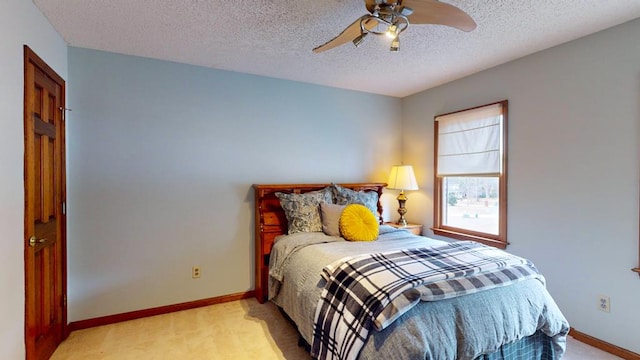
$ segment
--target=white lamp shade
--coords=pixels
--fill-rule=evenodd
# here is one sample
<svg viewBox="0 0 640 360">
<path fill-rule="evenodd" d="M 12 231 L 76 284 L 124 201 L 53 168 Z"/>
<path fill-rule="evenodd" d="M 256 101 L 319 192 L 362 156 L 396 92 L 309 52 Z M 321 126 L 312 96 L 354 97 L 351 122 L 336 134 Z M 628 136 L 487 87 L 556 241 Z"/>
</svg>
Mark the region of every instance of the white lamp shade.
<svg viewBox="0 0 640 360">
<path fill-rule="evenodd" d="M 387 188 L 394 190 L 419 190 L 412 166 L 410 165 L 394 165 L 391 170 L 387 184 Z"/>
</svg>

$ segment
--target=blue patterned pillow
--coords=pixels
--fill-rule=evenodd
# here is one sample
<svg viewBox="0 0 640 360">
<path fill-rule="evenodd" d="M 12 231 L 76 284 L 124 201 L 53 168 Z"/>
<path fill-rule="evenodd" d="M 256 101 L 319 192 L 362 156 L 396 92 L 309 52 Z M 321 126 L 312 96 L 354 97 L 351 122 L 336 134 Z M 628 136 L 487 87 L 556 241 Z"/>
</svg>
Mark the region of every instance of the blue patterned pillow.
<svg viewBox="0 0 640 360">
<path fill-rule="evenodd" d="M 322 223 L 320 213 L 320 203 L 332 203 L 332 190 L 328 187 L 321 190 L 309 192 L 301 194 L 293 194 L 277 192 L 274 194 L 280 201 L 281 206 L 283 209 L 288 222 L 288 234 L 292 234 L 300 232 L 322 232 Z"/>
<path fill-rule="evenodd" d="M 363 205 L 369 209 L 377 218 L 378 214 L 378 193 L 374 191 L 364 192 L 366 191 L 355 191 L 333 183 L 331 186 L 334 196 L 335 204 L 341 205 L 358 204 Z"/>
</svg>

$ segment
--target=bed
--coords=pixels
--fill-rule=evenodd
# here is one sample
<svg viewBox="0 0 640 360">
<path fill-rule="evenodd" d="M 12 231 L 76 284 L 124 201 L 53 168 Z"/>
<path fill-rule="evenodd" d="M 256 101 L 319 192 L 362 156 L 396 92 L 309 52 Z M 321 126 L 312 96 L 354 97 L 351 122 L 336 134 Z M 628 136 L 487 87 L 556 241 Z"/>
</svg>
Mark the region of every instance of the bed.
<svg viewBox="0 0 640 360">
<path fill-rule="evenodd" d="M 409 300 L 410 306 L 401 307 L 394 304 L 384 307 L 383 311 L 357 327 L 348 319 L 348 331 L 361 331 L 347 336 L 333 328 L 326 330 L 324 324 L 340 322 L 324 313 L 333 311 L 335 304 L 327 300 L 327 290 L 335 280 L 328 272 L 331 266 L 352 268 L 351 260 L 370 260 L 371 254 L 397 254 L 400 248 L 431 252 L 436 250 L 469 247 L 479 250 L 492 252 L 494 248 L 463 242 L 449 243 L 414 235 L 404 230 L 381 225 L 375 241 L 367 242 L 350 242 L 338 236 L 331 236 L 322 231 L 300 231 L 288 235 L 290 222 L 278 196 L 293 194 L 319 193 L 331 187 L 336 187 L 377 199 L 375 204 L 366 204 L 371 211 L 381 214 L 382 210 L 379 200 L 385 183 L 355 183 L 350 184 L 307 184 L 255 185 L 255 296 L 259 302 L 272 301 L 294 322 L 302 339 L 307 343 L 314 358 L 327 359 L 528 359 L 560 359 L 564 352 L 569 325 L 544 286 L 544 277 L 534 273 L 507 285 L 471 291 L 454 296 L 433 297 L 430 301 L 416 301 L 415 295 Z M 337 202 L 334 195 L 330 201 Z M 322 336 L 331 336 L 329 341 Z"/>
</svg>

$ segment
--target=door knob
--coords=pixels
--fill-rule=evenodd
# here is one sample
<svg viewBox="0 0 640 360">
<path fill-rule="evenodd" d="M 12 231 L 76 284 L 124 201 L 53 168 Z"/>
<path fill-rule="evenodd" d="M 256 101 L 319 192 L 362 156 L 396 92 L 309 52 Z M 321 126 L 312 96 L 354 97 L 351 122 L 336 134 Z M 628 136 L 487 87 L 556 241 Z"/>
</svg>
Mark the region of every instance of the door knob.
<svg viewBox="0 0 640 360">
<path fill-rule="evenodd" d="M 37 240 L 35 236 L 31 236 L 29 240 L 29 246 L 34 247 L 38 244 L 40 244 L 46 242 L 47 240 L 46 238 L 38 239 Z"/>
</svg>

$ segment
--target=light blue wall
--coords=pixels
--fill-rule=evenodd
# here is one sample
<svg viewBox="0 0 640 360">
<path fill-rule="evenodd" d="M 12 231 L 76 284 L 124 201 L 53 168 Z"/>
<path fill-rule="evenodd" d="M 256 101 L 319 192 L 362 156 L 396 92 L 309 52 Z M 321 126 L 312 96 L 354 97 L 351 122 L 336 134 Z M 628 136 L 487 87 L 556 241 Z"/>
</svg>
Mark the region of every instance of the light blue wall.
<svg viewBox="0 0 640 360">
<path fill-rule="evenodd" d="M 69 75 L 72 86 L 68 103 L 73 110 L 68 120 L 69 144 L 68 204 L 69 242 L 69 320 L 73 321 L 248 291 L 253 288 L 253 183 L 289 183 L 386 181 L 387 172 L 400 156 L 401 100 L 394 98 L 122 55 L 71 47 L 69 51 Z M 203 278 L 191 280 L 192 265 L 201 266 Z"/>
<path fill-rule="evenodd" d="M 637 329 L 639 322 L 640 278 L 629 270 L 638 264 L 638 239 L 640 95 L 640 19 L 622 25 L 403 99 L 403 161 L 415 166 L 422 190 L 408 195 L 409 220 L 432 225 L 433 157 L 433 119 L 435 115 L 506 99 L 509 99 L 508 197 L 508 250 L 532 259 L 547 278 L 550 291 L 575 329 L 622 347 L 640 353 Z M 596 300 L 599 293 L 611 297 L 611 314 L 598 311 Z"/>
<path fill-rule="evenodd" d="M 67 47 L 63 40 L 31 1 L 19 0 L 1 0 L 0 5 L 0 249 L 0 354 L 0 359 L 25 359 L 24 340 L 24 207 L 23 156 L 24 152 L 23 93 L 23 44 L 27 45 L 55 70 L 62 78 L 67 78 Z"/>
</svg>

